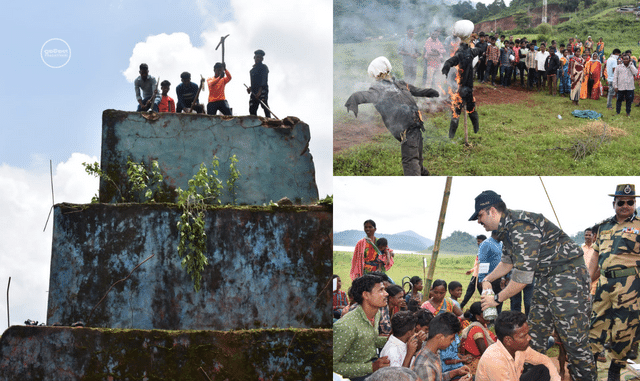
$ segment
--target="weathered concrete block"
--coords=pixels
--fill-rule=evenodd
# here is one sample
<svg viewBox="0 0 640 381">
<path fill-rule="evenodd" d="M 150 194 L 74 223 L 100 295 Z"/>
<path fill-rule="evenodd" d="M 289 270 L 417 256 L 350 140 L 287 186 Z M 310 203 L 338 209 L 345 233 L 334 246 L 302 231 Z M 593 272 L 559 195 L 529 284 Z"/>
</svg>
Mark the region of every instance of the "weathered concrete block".
<svg viewBox="0 0 640 381">
<path fill-rule="evenodd" d="M 54 381 L 89 380 L 206 380 L 205 373 L 213 380 L 289 380 L 293 381 L 310 380 L 330 380 L 332 367 L 332 333 L 330 329 L 299 330 L 301 329 L 236 331 L 230 332 L 200 331 L 124 330 L 77 328 L 13 326 L 4 332 L 0 340 L 0 380 L 50 380 Z"/>
<path fill-rule="evenodd" d="M 176 224 L 181 213 L 177 207 L 161 204 L 100 204 L 82 205 L 60 204 L 55 206 L 51 266 L 47 320 L 49 325 L 59 322 L 67 324 L 80 320 L 93 327 L 155 329 L 207 329 L 222 330 L 278 327 L 331 328 L 331 290 L 328 286 L 332 272 L 332 212 L 330 207 L 314 206 L 216 208 L 205 213 L 209 265 L 203 271 L 202 289 L 196 294 L 189 274 L 182 267 L 177 251 L 178 235 Z M 128 280 L 116 284 L 90 317 L 91 312 L 114 282 L 124 278 L 141 262 L 152 254 L 156 255 L 137 269 Z"/>
<path fill-rule="evenodd" d="M 298 204 L 309 204 L 317 201 L 318 195 L 313 160 L 308 148 L 310 137 L 309 126 L 299 121 L 292 126 L 280 125 L 271 127 L 255 116 L 230 117 L 189 114 L 160 113 L 158 120 L 146 120 L 142 113 L 111 110 L 104 110 L 103 117 L 101 168 L 109 172 L 120 187 L 127 187 L 126 174 L 127 159 L 148 164 L 153 160 L 157 160 L 165 177 L 165 182 L 169 189 L 181 188 L 186 190 L 188 180 L 194 176 L 203 162 L 210 168 L 213 157 L 217 156 L 220 162 L 219 177 L 224 184 L 229 177 L 229 158 L 235 154 L 239 161 L 237 165 L 241 175 L 237 183 L 237 204 L 260 205 L 286 197 Z M 100 179 L 100 202 L 119 202 L 118 190 L 113 183 Z M 222 203 L 232 203 L 232 198 L 226 192 L 221 196 Z"/>
</svg>

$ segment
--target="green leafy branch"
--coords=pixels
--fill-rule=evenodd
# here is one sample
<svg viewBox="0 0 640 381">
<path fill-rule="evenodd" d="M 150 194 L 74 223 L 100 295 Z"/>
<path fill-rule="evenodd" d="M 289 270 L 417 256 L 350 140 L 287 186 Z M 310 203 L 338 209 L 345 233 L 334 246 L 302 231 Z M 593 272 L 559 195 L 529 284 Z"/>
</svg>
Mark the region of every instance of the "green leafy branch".
<svg viewBox="0 0 640 381">
<path fill-rule="evenodd" d="M 210 170 L 203 162 L 196 174 L 189 180 L 187 189 L 177 188 L 177 205 L 183 210 L 177 225 L 179 233 L 178 253 L 181 260 L 181 265 L 191 277 L 196 293 L 201 289 L 202 272 L 208 261 L 206 256 L 207 246 L 205 211 L 209 205 L 221 205 L 220 197 L 224 187 L 222 181 L 218 178 L 219 159 L 214 155 Z M 129 188 L 125 192 L 112 177 L 96 163 L 91 164 L 83 163 L 86 172 L 91 175 L 98 176 L 114 185 L 118 191 L 121 202 L 134 202 L 147 203 L 169 197 L 164 188 L 164 179 L 157 161 L 152 161 L 149 169 L 144 163 L 135 163 L 128 158 L 126 175 Z M 228 191 L 235 206 L 237 198 L 237 181 L 241 175 L 237 167 L 238 158 L 234 155 L 230 157 L 229 178 L 226 182 Z M 91 202 L 98 202 L 97 195 Z"/>
</svg>

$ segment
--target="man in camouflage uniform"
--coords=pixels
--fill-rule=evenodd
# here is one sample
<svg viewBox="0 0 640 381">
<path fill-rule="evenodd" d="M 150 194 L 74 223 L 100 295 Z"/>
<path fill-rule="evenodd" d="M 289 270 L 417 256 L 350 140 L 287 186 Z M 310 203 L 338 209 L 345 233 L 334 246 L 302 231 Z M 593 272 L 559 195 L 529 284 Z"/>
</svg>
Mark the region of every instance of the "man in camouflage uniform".
<svg viewBox="0 0 640 381">
<path fill-rule="evenodd" d="M 639 269 L 640 263 L 640 222 L 635 211 L 635 186 L 631 184 L 617 185 L 615 194 L 609 194 L 614 197 L 613 205 L 616 215 L 600 224 L 597 240 L 593 245 L 594 251 L 590 265 L 592 280 L 599 279 L 594 301 L 592 319 L 589 340 L 594 353 L 602 353 L 606 339 L 611 339 L 611 354 L 613 358 L 609 370 L 608 380 L 620 380 L 620 369 L 625 366 L 625 357 L 630 349 L 638 326 L 640 314 L 637 301 L 640 285 Z"/>
<path fill-rule="evenodd" d="M 584 261 L 582 249 L 565 233 L 542 215 L 525 211 L 509 210 L 499 195 L 492 191 L 485 191 L 475 198 L 475 212 L 469 220 L 476 220 L 499 241 L 503 242 L 503 251 L 501 262 L 482 282 L 483 289 L 491 289 L 491 282 L 511 272 L 511 280 L 505 289 L 494 296 L 486 295 L 482 296 L 482 309 L 493 307 L 521 291 L 535 280 L 535 284 L 528 321 L 530 326 L 531 347 L 540 352 L 545 353 L 547 339 L 556 330 L 566 350 L 571 378 L 575 381 L 596 381 L 596 371 L 592 353 L 589 348 L 588 330 L 591 307 L 589 274 Z"/>
</svg>

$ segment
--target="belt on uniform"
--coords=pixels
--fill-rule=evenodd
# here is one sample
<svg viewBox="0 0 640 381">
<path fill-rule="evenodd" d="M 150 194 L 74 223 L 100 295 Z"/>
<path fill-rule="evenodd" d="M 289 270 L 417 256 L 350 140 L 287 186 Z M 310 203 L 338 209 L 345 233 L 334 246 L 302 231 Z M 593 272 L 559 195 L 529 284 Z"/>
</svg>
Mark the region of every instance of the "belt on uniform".
<svg viewBox="0 0 640 381">
<path fill-rule="evenodd" d="M 638 267 L 628 267 L 628 268 L 613 270 L 602 270 L 601 268 L 601 275 L 602 275 L 607 278 L 616 278 L 627 277 L 632 275 L 636 275 L 640 274 L 639 271 Z"/>
<path fill-rule="evenodd" d="M 558 266 L 554 265 L 548 273 L 541 276 L 546 277 L 551 277 L 562 273 L 572 268 L 577 267 L 584 263 L 584 260 L 582 256 L 579 256 L 568 261 Z M 543 268 L 549 268 L 550 266 Z"/>
</svg>

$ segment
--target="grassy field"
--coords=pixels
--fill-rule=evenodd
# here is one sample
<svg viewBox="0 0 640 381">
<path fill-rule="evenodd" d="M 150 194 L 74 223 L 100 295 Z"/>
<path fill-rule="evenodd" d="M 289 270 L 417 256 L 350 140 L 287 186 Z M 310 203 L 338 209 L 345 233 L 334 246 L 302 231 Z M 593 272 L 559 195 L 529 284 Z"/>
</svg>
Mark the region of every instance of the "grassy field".
<svg viewBox="0 0 640 381">
<path fill-rule="evenodd" d="M 433 280 L 438 279 L 443 279 L 448 283 L 455 280 L 459 281 L 463 286 L 463 298 L 472 275 L 465 275 L 465 272 L 473 266 L 475 258 L 475 254 L 465 255 L 458 255 L 443 253 L 439 253 Z M 420 276 L 423 279 L 423 258 L 427 258 L 427 265 L 430 265 L 431 255 L 396 254 L 394 266 L 386 273 L 392 278 L 396 284 L 401 285 L 404 277 Z M 333 266 L 334 274 L 340 275 L 342 282 L 342 288 L 346 293 L 351 285 L 351 280 L 349 275 L 353 253 L 351 252 L 334 251 L 333 256 Z M 476 301 L 481 301 L 477 291 L 469 303 L 470 304 Z M 503 308 L 509 309 L 509 301 L 506 301 Z"/>
<path fill-rule="evenodd" d="M 606 96 L 597 100 L 581 100 L 578 107 L 573 106 L 568 98 L 550 96 L 545 93 L 505 90 L 484 85 L 476 86 L 476 93 L 488 93 L 493 102 L 477 102 L 481 132 L 477 134 L 470 133 L 470 147 L 462 144 L 462 119 L 456 138 L 452 141 L 447 138 L 451 112 L 447 110 L 426 114 L 424 158 L 425 167 L 434 175 L 635 175 L 638 171 L 627 163 L 634 162 L 640 153 L 640 125 L 637 121 L 640 109 L 633 107 L 631 119 L 624 116 L 624 104 L 621 116 L 606 108 Z M 397 41 L 378 40 L 354 44 L 334 44 L 334 131 L 356 123 L 382 125 L 381 119 L 372 105 L 363 105 L 357 119 L 351 114 L 347 114 L 343 106 L 349 94 L 354 91 L 367 89 L 370 83 L 365 70 L 372 58 L 383 55 L 389 58 L 396 74 L 401 78 L 402 64 L 396 52 Z M 576 34 L 585 40 L 588 32 L 596 41 L 601 35 L 604 39 L 607 56 L 616 46 L 622 50 L 631 49 L 639 52 L 636 29 L 640 27 L 632 15 L 620 14 L 612 8 L 592 12 L 585 21 L 575 16 L 568 22 L 557 27 L 548 38 L 563 41 Z M 341 176 L 402 175 L 400 144 L 388 133 L 383 133 L 366 142 L 334 154 L 334 175 Z M 603 118 L 597 121 L 573 117 L 571 113 L 574 109 L 593 110 L 603 114 Z M 418 79 L 422 74 L 422 68 L 419 64 Z M 529 35 L 530 40 L 538 35 Z"/>
</svg>

